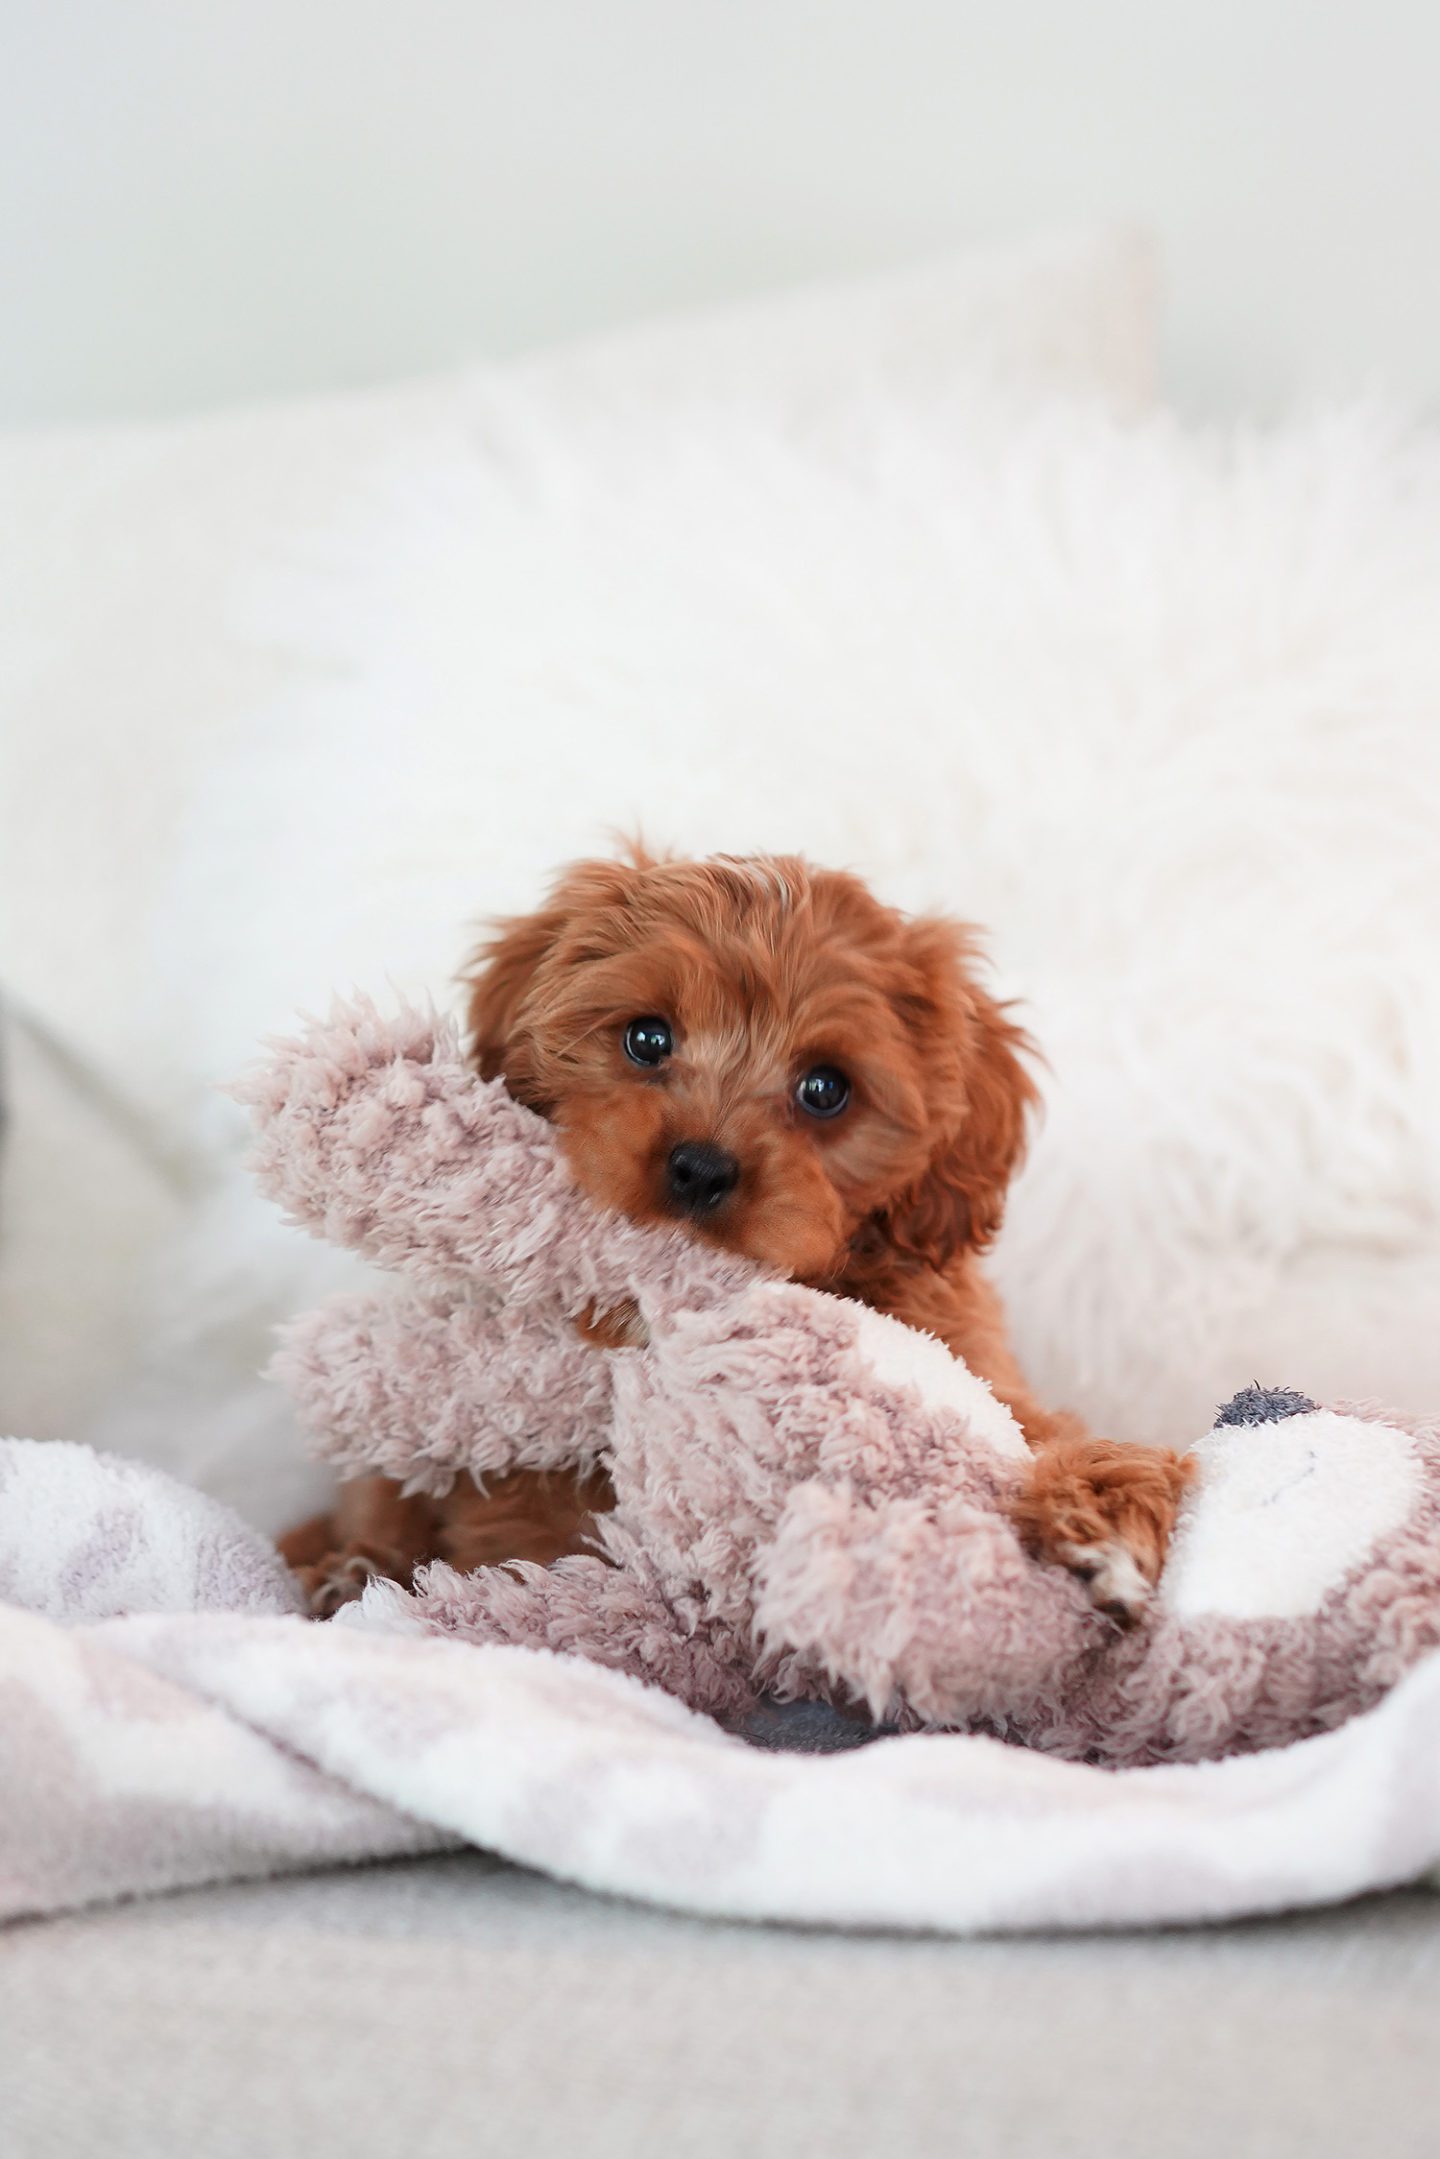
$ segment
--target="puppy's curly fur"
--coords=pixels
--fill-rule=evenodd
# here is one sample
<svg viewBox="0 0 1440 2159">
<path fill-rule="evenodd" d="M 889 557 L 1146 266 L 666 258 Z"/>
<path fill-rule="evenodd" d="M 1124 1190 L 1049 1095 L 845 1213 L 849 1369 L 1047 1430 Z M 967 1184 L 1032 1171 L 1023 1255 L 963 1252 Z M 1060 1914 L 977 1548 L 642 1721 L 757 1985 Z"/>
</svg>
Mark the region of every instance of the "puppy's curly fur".
<svg viewBox="0 0 1440 2159">
<path fill-rule="evenodd" d="M 934 1333 L 984 1377 L 1013 1411 L 1037 1457 L 1018 1515 L 1031 1547 L 1087 1576 L 1097 1601 L 1132 1614 L 1159 1573 L 1186 1470 L 1175 1455 L 1090 1438 L 1072 1415 L 1045 1410 L 1032 1399 L 1007 1343 L 1002 1311 L 978 1261 L 998 1230 L 1035 1098 L 1024 1033 L 979 982 L 974 933 L 940 917 L 908 918 L 878 902 L 859 879 L 790 857 L 659 861 L 637 848 L 624 859 L 572 865 L 535 913 L 503 922 L 473 962 L 469 1009 L 474 1057 L 484 1077 L 502 1076 L 514 1097 L 554 1122 L 579 1183 L 598 1200 L 639 1220 L 672 1220 L 698 1236 Z M 438 1550 L 461 1568 L 507 1557 L 549 1559 L 582 1546 L 591 1508 L 607 1499 L 592 1481 L 581 1505 L 562 1480 L 519 1477 L 489 1505 L 471 1489 L 421 1511 L 375 1478 L 346 1489 L 321 1574 L 333 1585 L 373 1567 L 399 1573 Z M 586 1330 L 601 1344 L 625 1339 L 625 1314 L 593 1314 Z M 306 1559 L 327 1536 L 306 1524 Z"/>
</svg>

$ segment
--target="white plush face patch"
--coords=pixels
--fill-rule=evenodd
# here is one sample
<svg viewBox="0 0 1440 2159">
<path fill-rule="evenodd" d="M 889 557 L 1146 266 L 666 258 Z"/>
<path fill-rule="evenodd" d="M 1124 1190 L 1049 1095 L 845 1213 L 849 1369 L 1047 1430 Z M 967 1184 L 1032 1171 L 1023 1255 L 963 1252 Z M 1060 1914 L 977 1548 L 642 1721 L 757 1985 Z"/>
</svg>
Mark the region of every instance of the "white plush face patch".
<svg viewBox="0 0 1440 2159">
<path fill-rule="evenodd" d="M 916 1331 L 891 1316 L 863 1307 L 858 1312 L 858 1346 L 861 1357 L 884 1385 L 912 1387 L 927 1406 L 948 1408 L 962 1414 L 976 1435 L 1005 1456 L 1027 1457 L 1029 1450 L 1014 1418 L 985 1383 L 933 1336 Z"/>
<path fill-rule="evenodd" d="M 1320 1410 L 1263 1424 L 1218 1426 L 1191 1450 L 1198 1476 L 1182 1512 L 1158 1592 L 1161 1607 L 1178 1617 L 1289 1618 L 1313 1614 L 1328 1593 L 1385 1538 L 1403 1526 L 1417 1500 L 1421 1470 L 1412 1440 L 1397 1428 Z"/>
</svg>

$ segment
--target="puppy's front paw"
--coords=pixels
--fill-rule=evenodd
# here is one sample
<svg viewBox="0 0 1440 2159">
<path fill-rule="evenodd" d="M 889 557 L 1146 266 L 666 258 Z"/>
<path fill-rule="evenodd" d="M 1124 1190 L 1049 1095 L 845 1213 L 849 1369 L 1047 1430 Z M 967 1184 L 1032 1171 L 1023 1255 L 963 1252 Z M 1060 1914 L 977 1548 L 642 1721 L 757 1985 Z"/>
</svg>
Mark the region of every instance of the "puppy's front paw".
<svg viewBox="0 0 1440 2159">
<path fill-rule="evenodd" d="M 1193 1466 L 1171 1451 L 1087 1438 L 1059 1440 L 1036 1454 L 1012 1514 L 1023 1542 L 1037 1557 L 1064 1566 L 1088 1583 L 1093 1603 L 1124 1625 L 1132 1624 L 1143 1614 L 1163 1565 L 1180 1501 Z"/>
<path fill-rule="evenodd" d="M 371 1552 L 359 1547 L 325 1554 L 317 1562 L 292 1568 L 311 1615 L 316 1618 L 329 1618 L 345 1604 L 359 1599 L 370 1580 L 377 1576 L 409 1581 L 408 1571 L 403 1572 L 399 1554 Z"/>
</svg>

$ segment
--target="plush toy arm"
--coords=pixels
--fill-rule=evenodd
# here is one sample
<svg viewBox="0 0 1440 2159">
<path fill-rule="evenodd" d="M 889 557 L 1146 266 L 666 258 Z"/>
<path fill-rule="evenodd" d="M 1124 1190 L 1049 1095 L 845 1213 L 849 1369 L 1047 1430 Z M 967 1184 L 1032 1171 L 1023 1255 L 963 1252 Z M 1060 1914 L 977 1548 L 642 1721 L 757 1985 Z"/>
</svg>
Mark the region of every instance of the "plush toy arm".
<svg viewBox="0 0 1440 2159">
<path fill-rule="evenodd" d="M 459 1278 L 492 1281 L 510 1302 L 557 1304 L 570 1317 L 593 1305 L 602 1311 L 652 1290 L 694 1306 L 753 1276 L 754 1269 L 661 1231 L 645 1229 L 598 1209 L 575 1189 L 549 1125 L 510 1098 L 501 1082 L 482 1083 L 465 1062 L 453 1024 L 406 1009 L 388 1021 L 366 1000 L 354 1001 L 275 1048 L 271 1061 L 233 1091 L 251 1111 L 256 1132 L 251 1163 L 262 1189 L 311 1233 L 359 1251 L 386 1268 L 412 1270 L 452 1284 Z"/>
<path fill-rule="evenodd" d="M 479 1478 L 516 1469 L 591 1468 L 609 1436 L 612 1360 L 584 1343 L 558 1311 L 528 1306 L 499 1308 L 438 1296 L 382 1294 L 337 1297 L 285 1327 L 270 1370 L 294 1402 L 316 1453 L 348 1476 L 377 1470 L 413 1489 L 442 1493 L 466 1470 Z"/>
<path fill-rule="evenodd" d="M 1071 1576 L 1029 1559 L 1006 1520 L 972 1498 L 935 1504 L 916 1498 L 873 1499 L 842 1483 L 810 1480 L 791 1491 L 772 1544 L 760 1559 L 755 1628 L 768 1652 L 796 1652 L 866 1703 L 876 1717 L 892 1716 L 902 1703 L 930 1724 L 1006 1724 L 1057 1694 L 1078 1661 L 1112 1630 Z"/>
</svg>

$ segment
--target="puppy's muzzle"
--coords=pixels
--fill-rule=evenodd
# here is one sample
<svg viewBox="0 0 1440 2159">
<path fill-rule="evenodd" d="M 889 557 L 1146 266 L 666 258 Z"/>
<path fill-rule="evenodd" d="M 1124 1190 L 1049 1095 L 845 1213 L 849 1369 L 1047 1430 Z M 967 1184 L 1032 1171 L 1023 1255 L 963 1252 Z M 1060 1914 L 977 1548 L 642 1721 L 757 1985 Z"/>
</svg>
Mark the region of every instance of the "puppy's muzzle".
<svg viewBox="0 0 1440 2159">
<path fill-rule="evenodd" d="M 703 1218 L 722 1204 L 739 1180 L 740 1164 L 734 1155 L 708 1142 L 688 1141 L 675 1146 L 668 1158 L 666 1173 L 669 1198 L 677 1210 L 696 1218 Z"/>
</svg>

